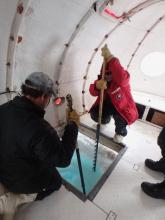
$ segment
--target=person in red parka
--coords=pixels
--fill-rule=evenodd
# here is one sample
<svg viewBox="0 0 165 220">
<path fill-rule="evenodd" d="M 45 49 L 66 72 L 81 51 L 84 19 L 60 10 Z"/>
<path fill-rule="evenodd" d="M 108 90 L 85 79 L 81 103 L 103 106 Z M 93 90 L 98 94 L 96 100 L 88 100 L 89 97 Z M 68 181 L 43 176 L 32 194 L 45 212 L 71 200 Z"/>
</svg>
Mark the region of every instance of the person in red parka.
<svg viewBox="0 0 165 220">
<path fill-rule="evenodd" d="M 119 59 L 113 56 L 107 46 L 106 44 L 102 49 L 102 56 L 104 57 L 105 67 L 105 76 L 102 80 L 103 67 L 101 68 L 101 72 L 97 80 L 95 80 L 93 84 L 90 85 L 89 91 L 92 96 L 97 96 L 97 99 L 89 111 L 92 119 L 96 122 L 98 122 L 100 96 L 101 89 L 104 89 L 104 95 L 102 115 L 101 123 L 106 124 L 110 122 L 111 116 L 113 116 L 115 123 L 115 132 L 114 141 L 121 144 L 123 137 L 127 136 L 127 131 L 126 127 L 134 122 L 138 119 L 138 112 L 135 103 L 131 94 L 130 85 L 129 80 L 130 82 L 130 76 L 128 72 L 121 66 Z"/>
</svg>

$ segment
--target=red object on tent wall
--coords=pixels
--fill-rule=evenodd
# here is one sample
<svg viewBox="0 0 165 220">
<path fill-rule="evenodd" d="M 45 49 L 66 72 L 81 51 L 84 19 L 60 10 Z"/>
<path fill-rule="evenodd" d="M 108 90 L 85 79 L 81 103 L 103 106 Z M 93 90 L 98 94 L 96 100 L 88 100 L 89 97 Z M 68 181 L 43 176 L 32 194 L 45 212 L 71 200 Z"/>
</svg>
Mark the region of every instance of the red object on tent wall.
<svg viewBox="0 0 165 220">
<path fill-rule="evenodd" d="M 22 14 L 24 9 L 23 4 L 24 3 L 20 3 L 17 8 L 17 12 L 20 14 Z"/>
</svg>

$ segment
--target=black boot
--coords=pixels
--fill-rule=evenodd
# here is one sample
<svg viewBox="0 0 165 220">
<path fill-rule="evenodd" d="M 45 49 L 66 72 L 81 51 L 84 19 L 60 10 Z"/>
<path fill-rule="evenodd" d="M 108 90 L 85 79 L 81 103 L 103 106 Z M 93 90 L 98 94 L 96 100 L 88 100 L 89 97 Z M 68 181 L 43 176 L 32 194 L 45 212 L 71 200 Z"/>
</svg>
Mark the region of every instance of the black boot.
<svg viewBox="0 0 165 220">
<path fill-rule="evenodd" d="M 162 172 L 165 174 L 165 158 L 162 158 L 158 161 L 154 161 L 150 159 L 146 159 L 145 162 L 146 167 L 150 168 L 152 170 Z"/>
<path fill-rule="evenodd" d="M 148 195 L 154 198 L 161 199 L 165 199 L 165 179 L 163 182 L 154 184 L 147 182 L 143 182 L 141 185 L 142 190 Z"/>
</svg>

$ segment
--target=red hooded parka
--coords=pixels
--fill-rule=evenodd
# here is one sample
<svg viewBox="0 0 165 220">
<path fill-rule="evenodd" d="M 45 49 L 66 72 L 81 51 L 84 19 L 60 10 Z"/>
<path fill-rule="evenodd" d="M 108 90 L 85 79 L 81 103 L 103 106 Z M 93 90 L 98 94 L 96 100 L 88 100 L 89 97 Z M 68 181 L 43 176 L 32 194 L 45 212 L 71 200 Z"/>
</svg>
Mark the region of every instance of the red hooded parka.
<svg viewBox="0 0 165 220">
<path fill-rule="evenodd" d="M 104 98 L 108 96 L 111 100 L 112 103 L 119 114 L 127 121 L 128 125 L 132 124 L 134 121 L 138 119 L 138 112 L 135 103 L 131 94 L 129 80 L 130 80 L 130 76 L 128 72 L 122 67 L 118 59 L 114 57 L 111 60 L 106 63 L 105 74 L 107 73 L 111 73 L 111 79 L 110 84 L 106 90 L 104 92 Z M 99 105 L 100 97 L 99 98 L 100 91 L 96 89 L 95 83 L 96 85 L 97 79 L 92 85 L 91 83 L 89 90 L 91 95 L 94 96 L 98 96 L 97 100 L 96 101 L 92 107 Z"/>
</svg>

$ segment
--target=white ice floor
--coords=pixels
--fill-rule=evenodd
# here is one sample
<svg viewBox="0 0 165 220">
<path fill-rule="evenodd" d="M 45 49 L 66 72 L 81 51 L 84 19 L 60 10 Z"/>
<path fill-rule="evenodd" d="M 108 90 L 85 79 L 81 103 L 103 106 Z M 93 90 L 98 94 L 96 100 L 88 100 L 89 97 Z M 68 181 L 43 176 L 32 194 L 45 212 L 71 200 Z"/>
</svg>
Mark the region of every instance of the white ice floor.
<svg viewBox="0 0 165 220">
<path fill-rule="evenodd" d="M 165 220 L 165 201 L 151 198 L 142 192 L 140 186 L 142 181 L 159 182 L 164 179 L 164 175 L 150 170 L 144 167 L 144 161 L 147 157 L 156 160 L 160 158 L 160 150 L 156 143 L 157 137 L 161 128 L 138 121 L 128 129 L 128 134 L 124 141 L 128 148 L 126 152 L 113 171 L 95 198 L 93 202 L 88 201 L 83 202 L 70 192 L 63 187 L 59 191 L 54 193 L 42 201 L 33 202 L 33 203 L 25 205 L 21 208 L 16 219 L 19 220 Z M 113 137 L 114 131 L 113 120 L 110 125 L 106 126 L 101 130 Z M 88 116 L 84 116 L 83 122 L 88 122 L 88 125 L 94 126 L 93 122 L 89 120 Z"/>
</svg>

